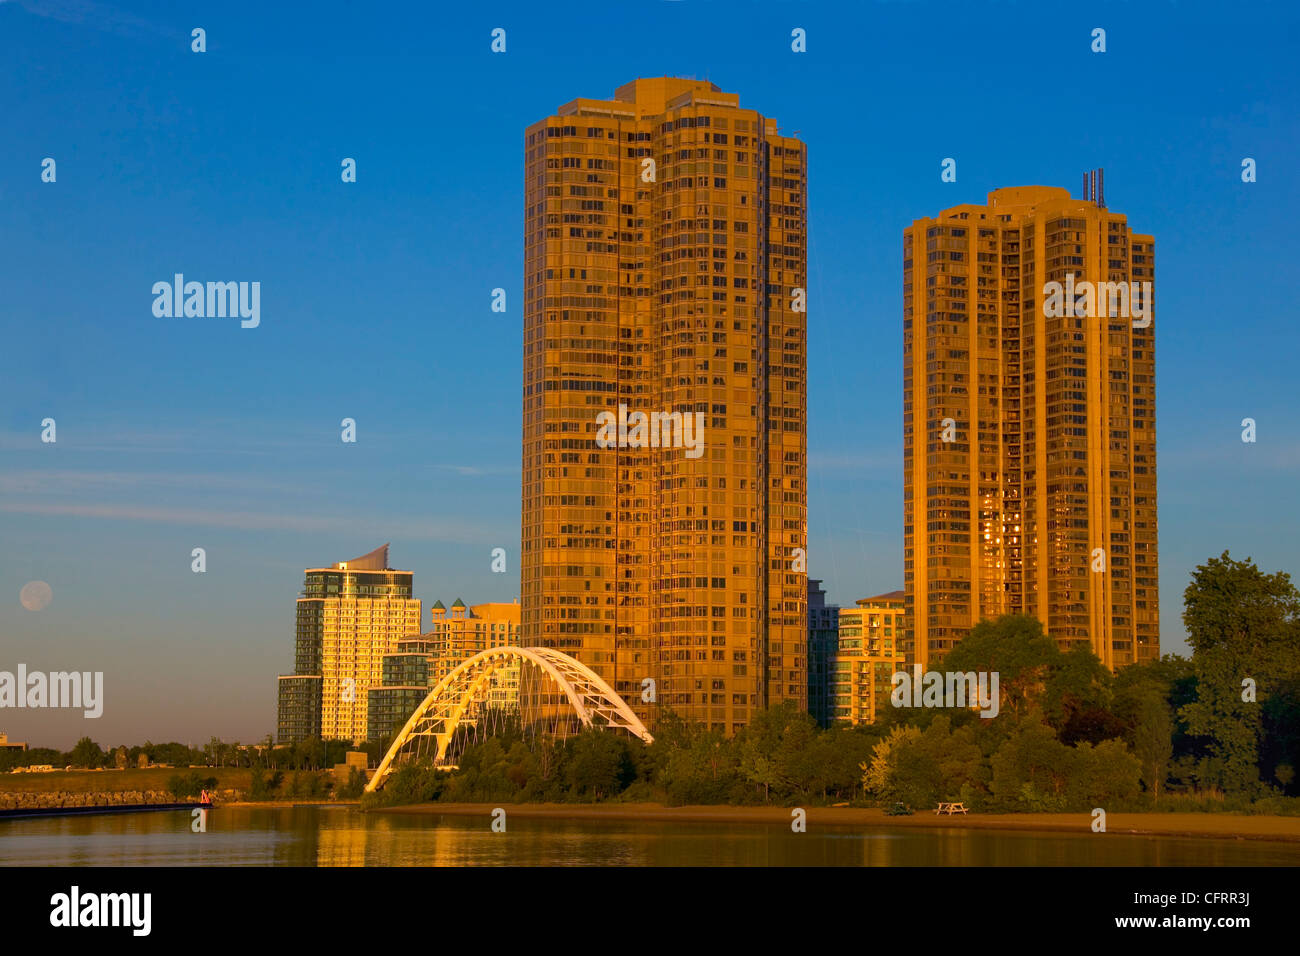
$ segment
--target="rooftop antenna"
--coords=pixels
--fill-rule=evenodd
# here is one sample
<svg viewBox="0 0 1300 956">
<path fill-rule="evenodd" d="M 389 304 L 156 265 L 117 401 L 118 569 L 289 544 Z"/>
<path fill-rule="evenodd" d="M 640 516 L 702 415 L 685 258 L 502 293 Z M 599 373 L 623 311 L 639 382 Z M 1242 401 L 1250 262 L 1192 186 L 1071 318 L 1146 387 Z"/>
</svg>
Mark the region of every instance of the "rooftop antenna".
<svg viewBox="0 0 1300 956">
<path fill-rule="evenodd" d="M 1104 168 L 1099 167 L 1083 173 L 1083 200 L 1092 202 L 1100 208 L 1105 208 L 1104 193 Z"/>
</svg>

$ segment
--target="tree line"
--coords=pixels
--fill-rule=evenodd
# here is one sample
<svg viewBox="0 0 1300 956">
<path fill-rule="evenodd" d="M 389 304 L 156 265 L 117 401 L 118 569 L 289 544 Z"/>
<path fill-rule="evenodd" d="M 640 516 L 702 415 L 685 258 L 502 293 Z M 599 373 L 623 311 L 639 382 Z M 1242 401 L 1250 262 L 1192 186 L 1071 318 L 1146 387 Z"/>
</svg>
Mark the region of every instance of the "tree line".
<svg viewBox="0 0 1300 956">
<path fill-rule="evenodd" d="M 1295 813 L 1300 802 L 1295 769 L 1300 760 L 1300 595 L 1285 572 L 1268 574 L 1225 553 L 1196 568 L 1184 593 L 1184 620 L 1192 657 L 1171 655 L 1109 672 L 1084 641 L 1063 650 L 1035 618 L 1011 615 L 979 623 L 932 670 L 999 673 L 999 715 L 983 719 L 974 709 L 883 706 L 874 725 L 824 727 L 790 705 L 761 711 L 732 738 L 662 710 L 655 721 L 651 745 L 603 731 L 585 731 L 563 741 L 531 742 L 517 723 L 465 749 L 452 773 L 417 764 L 403 765 L 364 806 L 429 801 L 649 801 L 673 804 L 851 804 L 929 808 L 939 801 L 959 800 L 978 810 L 1219 809 Z M 252 798 L 325 796 L 331 782 L 315 773 L 343 762 L 346 750 L 363 749 L 375 767 L 390 743 L 308 740 L 276 748 L 269 737 L 250 747 L 213 738 L 203 747 L 151 742 L 126 748 L 129 768 L 144 754 L 153 765 L 251 768 Z M 115 755 L 86 736 L 67 752 L 46 748 L 0 752 L 0 771 L 34 763 L 92 768 L 115 765 Z M 336 796 L 358 797 L 365 779 L 355 773 Z M 188 790 L 193 774 L 178 781 Z"/>
<path fill-rule="evenodd" d="M 365 751 L 372 765 L 381 759 L 388 742 L 380 741 L 356 745 L 346 740 L 304 740 L 291 745 L 275 746 L 270 735 L 256 744 L 244 745 L 237 741 L 227 743 L 214 736 L 201 748 L 177 742 L 155 744 L 148 741 L 141 745 L 121 745 L 126 753 L 126 768 L 137 768 L 141 754 L 146 757 L 150 765 L 163 765 L 171 767 L 254 768 L 283 771 L 327 770 L 343 762 L 347 751 Z M 95 769 L 115 767 L 118 747 L 103 748 L 90 737 L 82 737 L 68 752 L 52 748 L 33 747 L 25 751 L 0 750 L 0 772 L 7 772 L 19 767 L 49 765 L 55 768 Z"/>
<path fill-rule="evenodd" d="M 1226 552 L 1198 567 L 1184 593 L 1184 618 L 1191 658 L 1171 654 L 1110 673 L 1085 641 L 1063 650 L 1035 618 L 1010 615 L 980 623 L 933 669 L 999 673 L 1002 705 L 996 718 L 982 718 L 975 710 L 885 706 L 874 725 L 824 727 L 790 705 L 761 711 L 733 737 L 684 721 L 667 710 L 659 714 L 652 745 L 596 730 L 530 747 L 518 725 L 465 749 L 454 772 L 408 763 L 392 774 L 381 792 L 363 797 L 363 807 L 417 802 L 650 801 L 672 804 L 848 804 L 932 808 L 939 801 L 963 801 L 972 809 L 998 812 L 1151 809 L 1222 809 L 1300 814 L 1295 768 L 1300 758 L 1300 596 L 1286 573 L 1263 574 L 1251 560 L 1236 561 Z"/>
</svg>

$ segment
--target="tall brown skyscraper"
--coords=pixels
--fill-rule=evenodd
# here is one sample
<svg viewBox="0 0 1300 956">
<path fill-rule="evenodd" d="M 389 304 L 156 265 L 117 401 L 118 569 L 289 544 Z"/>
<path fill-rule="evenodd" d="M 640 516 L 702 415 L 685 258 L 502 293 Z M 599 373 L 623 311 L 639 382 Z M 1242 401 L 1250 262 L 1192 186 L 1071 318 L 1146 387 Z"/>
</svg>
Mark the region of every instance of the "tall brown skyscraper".
<svg viewBox="0 0 1300 956">
<path fill-rule="evenodd" d="M 910 663 L 928 664 L 951 648 L 977 621 L 1007 613 L 1033 614 L 1063 647 L 1085 642 L 1112 668 L 1159 656 L 1152 237 L 1132 232 L 1124 216 L 1106 210 L 1095 173 L 1081 200 L 1056 187 L 1005 188 L 990 192 L 987 205 L 962 205 L 917 221 L 904 231 L 904 574 L 908 625 L 903 648 Z"/>
<path fill-rule="evenodd" d="M 806 704 L 806 174 L 805 146 L 710 82 L 654 77 L 628 83 L 610 100 L 577 99 L 527 130 L 522 491 L 522 627 L 524 644 L 555 647 L 590 665 L 646 720 L 660 704 L 691 720 L 734 733 L 759 708 L 787 700 Z"/>
</svg>

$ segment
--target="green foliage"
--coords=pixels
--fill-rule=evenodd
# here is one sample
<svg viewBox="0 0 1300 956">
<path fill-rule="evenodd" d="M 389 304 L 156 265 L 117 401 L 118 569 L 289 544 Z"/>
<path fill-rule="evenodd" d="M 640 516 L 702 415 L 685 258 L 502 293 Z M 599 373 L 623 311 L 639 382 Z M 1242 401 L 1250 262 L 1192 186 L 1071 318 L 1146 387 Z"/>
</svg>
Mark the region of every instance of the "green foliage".
<svg viewBox="0 0 1300 956">
<path fill-rule="evenodd" d="M 1191 733 L 1209 738 L 1208 783 L 1224 791 L 1255 796 L 1266 792 L 1259 765 L 1264 740 L 1266 712 L 1275 720 L 1280 714 L 1295 713 L 1289 705 L 1266 707 L 1274 698 L 1292 699 L 1293 683 L 1300 675 L 1300 595 L 1286 573 L 1263 574 L 1250 559 L 1235 561 L 1226 552 L 1196 568 L 1184 595 L 1185 609 L 1183 617 L 1193 658 L 1197 692 L 1194 700 L 1184 705 L 1181 712 Z M 1256 701 L 1244 700 L 1243 682 L 1249 679 L 1256 683 Z M 1294 741 L 1293 723 L 1287 730 Z"/>
<path fill-rule="evenodd" d="M 284 774 L 280 771 L 267 772 L 259 767 L 251 769 L 251 781 L 248 793 L 248 799 L 255 801 L 273 799 L 277 794 L 284 780 Z"/>
<path fill-rule="evenodd" d="M 864 784 L 883 804 L 901 802 L 910 806 L 931 807 L 942 801 L 962 801 L 978 807 L 984 800 L 987 774 L 983 765 L 983 755 L 977 743 L 975 730 L 968 725 L 953 729 L 949 718 L 942 714 L 923 730 L 913 727 L 896 727 L 887 738 L 876 744 L 870 763 L 863 764 Z"/>
<path fill-rule="evenodd" d="M 660 800 L 669 804 L 811 804 L 869 800 L 883 806 L 932 807 L 940 801 L 962 801 L 974 810 L 1057 811 L 1196 805 L 1243 808 L 1280 800 L 1295 789 L 1300 745 L 1300 600 L 1286 575 L 1262 575 L 1250 562 L 1233 562 L 1225 555 L 1198 569 L 1187 595 L 1187 623 L 1195 653 L 1191 661 L 1173 656 L 1124 668 L 1113 677 L 1085 644 L 1076 644 L 1063 654 L 1034 618 L 1010 615 L 979 623 L 936 669 L 999 673 L 1000 715 L 987 720 L 972 710 L 886 707 L 876 726 L 819 728 L 811 717 L 788 705 L 757 712 L 733 738 L 663 710 L 654 728 L 655 742 L 646 748 L 619 735 L 590 730 L 561 743 L 528 746 L 518 726 L 508 724 L 501 735 L 466 747 L 457 772 L 447 775 L 408 766 L 399 770 L 378 797 L 368 795 L 362 806 L 427 800 L 488 801 Z M 1249 675 L 1259 686 L 1259 703 L 1242 705 L 1241 680 Z"/>
<path fill-rule="evenodd" d="M 350 770 L 347 782 L 337 790 L 336 796 L 341 799 L 354 800 L 359 798 L 364 791 L 367 781 L 366 775 L 355 766 Z"/>
<path fill-rule="evenodd" d="M 1086 643 L 1078 643 L 1060 657 L 1049 673 L 1041 700 L 1043 711 L 1049 723 L 1057 732 L 1062 742 L 1072 744 L 1082 741 L 1095 743 L 1122 735 L 1125 726 L 1111 713 L 1113 676 Z"/>
<path fill-rule="evenodd" d="M 143 752 L 152 764 L 164 764 L 176 767 L 184 767 L 203 762 L 203 753 L 179 742 L 172 742 L 161 744 L 153 744 L 147 741 L 134 756 L 138 757 L 138 752 Z"/>
<path fill-rule="evenodd" d="M 375 793 L 362 794 L 361 809 L 422 803 L 438 800 L 446 790 L 449 774 L 444 771 L 436 770 L 425 761 L 400 765 L 388 778 L 383 788 Z"/>
<path fill-rule="evenodd" d="M 107 759 L 106 753 L 90 737 L 82 737 L 74 746 L 67 756 L 67 765 L 92 769 L 103 767 Z"/>
<path fill-rule="evenodd" d="M 589 729 L 566 740 L 533 740 L 509 714 L 492 721 L 496 735 L 478 741 L 465 725 L 453 742 L 460 766 L 452 773 L 417 764 L 399 766 L 378 794 L 361 794 L 362 808 L 420 802 L 659 801 L 671 804 L 745 804 L 810 805 L 865 801 L 925 808 L 953 799 L 984 810 L 1082 810 L 1127 807 L 1296 812 L 1300 750 L 1300 596 L 1285 573 L 1265 575 L 1250 561 L 1236 562 L 1226 553 L 1196 569 L 1184 598 L 1192 659 L 1171 656 L 1109 672 L 1083 642 L 1062 652 L 1034 618 L 1010 615 L 979 623 L 933 669 L 999 673 L 1000 715 L 986 720 L 973 710 L 884 707 L 875 726 L 824 728 L 789 704 L 757 712 L 735 737 L 682 719 L 665 707 L 658 713 L 649 747 L 619 734 Z M 250 766 L 252 800 L 283 793 L 296 798 L 326 797 L 333 778 L 318 772 L 342 761 L 349 742 L 308 740 L 286 747 L 241 748 L 214 738 L 199 752 L 177 743 L 130 748 L 131 763 L 142 752 L 154 763 Z M 47 750 L 0 754 L 1 768 L 37 763 L 101 766 L 107 755 L 86 737 L 67 755 Z M 174 776 L 168 784 L 178 796 L 193 796 L 208 782 L 192 774 Z M 364 775 L 354 772 L 338 794 L 350 798 L 363 791 Z M 375 741 L 362 747 L 378 763 L 389 741 Z M 1256 701 L 1242 700 L 1244 678 L 1255 682 Z"/>
<path fill-rule="evenodd" d="M 571 798 L 597 800 L 621 793 L 635 776 L 626 738 L 594 729 L 587 729 L 571 742 L 565 766 L 565 778 Z"/>
<path fill-rule="evenodd" d="M 996 809 L 1036 812 L 1055 812 L 1068 810 L 1068 787 L 1076 766 L 1075 751 L 1058 740 L 1050 727 L 1030 718 L 1020 723 L 1016 730 L 993 756 L 991 790 Z"/>
<path fill-rule="evenodd" d="M 0 750 L 0 772 L 7 772 L 17 767 L 26 767 L 36 765 L 48 765 L 60 768 L 69 765 L 68 755 L 54 748 L 32 747 L 25 751 L 17 750 Z"/>
<path fill-rule="evenodd" d="M 991 808 L 1006 811 L 1046 812 L 1087 811 L 1097 807 L 1110 808 L 1132 805 L 1140 787 L 1141 765 L 1122 740 L 1110 739 L 1095 745 L 1085 742 L 1072 747 L 1060 742 L 1047 724 L 1028 719 L 1021 723 L 992 757 Z"/>
<path fill-rule="evenodd" d="M 1020 615 L 1005 615 L 991 621 L 980 621 L 942 660 L 941 669 L 945 671 L 997 672 L 1000 678 L 1001 711 L 1016 715 L 1026 710 L 1031 699 L 1040 694 L 1052 668 L 1060 666 L 1062 655 L 1055 642 L 1044 633 L 1042 625 L 1036 618 Z"/>
<path fill-rule="evenodd" d="M 216 788 L 217 778 L 209 776 L 204 778 L 198 771 L 191 771 L 184 774 L 175 774 L 169 777 L 166 787 L 176 800 L 182 800 L 192 797 L 198 797 L 204 789 Z"/>
<path fill-rule="evenodd" d="M 892 728 L 888 736 L 875 745 L 870 761 L 862 764 L 864 788 L 885 802 L 898 802 L 899 793 L 904 787 L 904 783 L 896 778 L 900 753 L 919 739 L 922 732 L 918 727 L 902 725 Z"/>
<path fill-rule="evenodd" d="M 720 731 L 689 727 L 674 739 L 656 737 L 655 746 L 664 754 L 659 779 L 671 805 L 727 803 L 735 793 L 738 802 L 745 802 L 740 792 L 745 785 L 739 767 L 739 758 L 734 740 L 728 740 Z"/>
<path fill-rule="evenodd" d="M 288 783 L 287 794 L 290 798 L 300 799 L 322 799 L 328 796 L 332 783 L 330 775 L 315 771 L 301 771 L 293 773 Z"/>
</svg>

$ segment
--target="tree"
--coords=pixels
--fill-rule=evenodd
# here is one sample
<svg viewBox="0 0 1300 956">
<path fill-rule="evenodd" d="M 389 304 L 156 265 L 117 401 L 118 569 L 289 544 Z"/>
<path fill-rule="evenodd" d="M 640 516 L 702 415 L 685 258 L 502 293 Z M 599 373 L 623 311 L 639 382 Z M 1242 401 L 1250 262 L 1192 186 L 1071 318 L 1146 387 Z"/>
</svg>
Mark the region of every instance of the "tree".
<svg viewBox="0 0 1300 956">
<path fill-rule="evenodd" d="M 1121 735 L 1125 728 L 1111 713 L 1113 677 L 1087 643 L 1076 644 L 1063 654 L 1052 669 L 1046 682 L 1042 699 L 1044 714 L 1062 742 L 1068 745 L 1085 740 L 1094 743 Z"/>
<path fill-rule="evenodd" d="M 1261 702 L 1262 715 L 1261 768 L 1263 779 L 1271 777 L 1280 783 L 1285 794 L 1294 778 L 1294 768 L 1300 761 L 1300 675 L 1280 682 L 1270 689 L 1268 697 Z"/>
<path fill-rule="evenodd" d="M 1140 764 L 1142 781 L 1154 802 L 1158 802 L 1161 791 L 1168 777 L 1173 756 L 1173 715 L 1165 697 L 1153 690 L 1149 690 L 1139 700 L 1135 714 L 1135 721 L 1131 734 L 1135 754 Z"/>
<path fill-rule="evenodd" d="M 573 796 L 597 800 L 620 793 L 633 776 L 625 741 L 620 736 L 594 728 L 585 729 L 572 740 L 572 748 L 566 768 L 566 776 Z"/>
<path fill-rule="evenodd" d="M 213 736 L 203 750 L 204 763 L 208 766 L 224 766 L 229 749 L 227 745 L 217 737 Z"/>
<path fill-rule="evenodd" d="M 267 775 L 260 767 L 252 767 L 250 775 L 250 784 L 248 795 L 249 800 L 256 801 L 265 799 L 268 794 Z"/>
<path fill-rule="evenodd" d="M 106 754 L 89 736 L 80 738 L 68 755 L 68 765 L 93 769 L 102 767 L 106 760 Z"/>
<path fill-rule="evenodd" d="M 191 771 L 185 774 L 175 774 L 168 778 L 167 787 L 175 799 L 182 800 L 186 798 L 199 796 L 204 789 L 214 789 L 217 784 L 217 777 L 204 777 L 197 771 Z"/>
<path fill-rule="evenodd" d="M 342 799 L 358 799 L 364 791 L 367 781 L 366 775 L 356 767 L 351 767 L 348 780 L 339 790 L 337 796 Z"/>
<path fill-rule="evenodd" d="M 658 778 L 666 793 L 670 803 L 682 804 L 726 802 L 733 791 L 745 781 L 740 774 L 735 741 L 726 739 L 719 730 L 694 727 L 665 742 L 666 751 Z"/>
<path fill-rule="evenodd" d="M 819 730 L 814 718 L 787 701 L 781 705 L 756 712 L 736 740 L 741 774 L 752 784 L 763 789 L 763 803 L 770 802 L 774 789 L 779 799 L 785 799 L 795 792 L 808 796 L 815 787 L 816 769 L 810 762 L 810 747 Z"/>
<path fill-rule="evenodd" d="M 764 803 L 770 802 L 770 795 L 772 787 L 782 788 L 786 781 L 775 759 L 750 746 L 744 749 L 741 756 L 740 767 L 741 772 L 748 781 L 763 788 L 763 797 Z"/>
<path fill-rule="evenodd" d="M 943 658 L 941 666 L 945 671 L 998 673 L 1001 699 L 1000 712 L 1017 715 L 1026 710 L 1031 699 L 1040 693 L 1053 667 L 1060 664 L 1062 655 L 1055 642 L 1044 633 L 1042 625 L 1037 619 L 1023 615 L 1003 615 L 994 620 L 981 621 Z"/>
<path fill-rule="evenodd" d="M 883 734 L 883 730 L 873 725 L 865 725 L 857 727 L 834 726 L 817 734 L 805 752 L 811 773 L 806 784 L 808 794 L 819 796 L 823 802 L 832 796 L 836 799 L 857 799 L 862 788 L 861 764 L 870 759 L 873 747 Z"/>
<path fill-rule="evenodd" d="M 940 715 L 923 730 L 916 728 L 896 728 L 886 740 L 878 744 L 871 764 L 866 767 L 869 786 L 884 802 L 900 801 L 915 807 L 929 806 L 939 801 L 970 800 L 983 792 L 983 755 L 977 743 L 974 729 L 968 725 L 954 728 L 948 715 Z"/>
<path fill-rule="evenodd" d="M 888 736 L 876 743 L 873 749 L 871 760 L 861 764 L 864 788 L 887 802 L 898 799 L 900 787 L 895 779 L 896 768 L 900 754 L 907 746 L 920 738 L 921 729 L 910 726 L 897 726 L 892 728 Z"/>
<path fill-rule="evenodd" d="M 1006 809 L 1035 812 L 1067 810 L 1069 802 L 1068 787 L 1077 770 L 1076 750 L 1060 743 L 1050 727 L 1035 720 L 1024 720 L 993 756 L 991 790 L 997 801 Z"/>
<path fill-rule="evenodd" d="M 1182 710 L 1191 733 L 1208 736 L 1217 785 L 1227 792 L 1253 794 L 1262 791 L 1259 766 L 1263 719 L 1262 704 L 1282 682 L 1300 672 L 1300 594 L 1283 571 L 1266 576 L 1250 559 L 1235 561 L 1227 551 L 1197 567 L 1184 593 L 1184 622 L 1193 652 L 1192 661 L 1197 680 L 1197 697 Z M 1244 699 L 1243 682 L 1254 681 L 1255 700 Z"/>
<path fill-rule="evenodd" d="M 1138 794 L 1141 768 L 1138 758 L 1129 752 L 1122 740 L 1111 739 L 1094 746 L 1084 742 L 1075 747 L 1074 766 L 1068 789 L 1068 808 L 1074 810 L 1090 810 L 1097 807 L 1115 807 L 1131 800 Z"/>
</svg>

